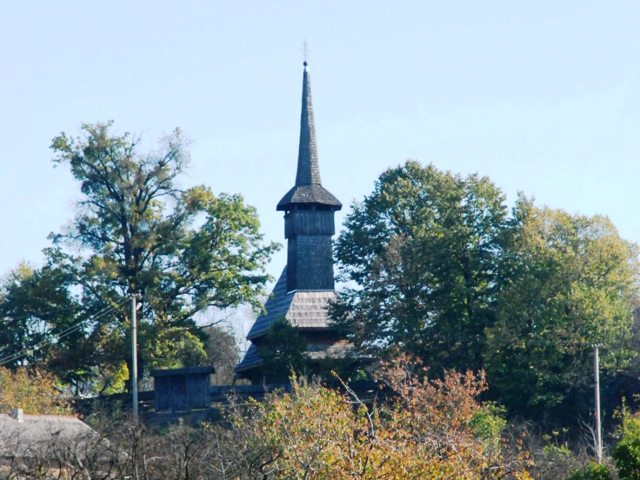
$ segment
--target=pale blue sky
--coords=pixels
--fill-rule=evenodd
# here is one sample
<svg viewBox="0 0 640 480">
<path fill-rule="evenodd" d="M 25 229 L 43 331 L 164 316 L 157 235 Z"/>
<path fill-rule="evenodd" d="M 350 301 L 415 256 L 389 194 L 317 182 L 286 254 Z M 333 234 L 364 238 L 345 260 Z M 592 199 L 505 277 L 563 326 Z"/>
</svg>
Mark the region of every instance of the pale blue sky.
<svg viewBox="0 0 640 480">
<path fill-rule="evenodd" d="M 5 2 L 0 13 L 0 106 L 0 143 L 1 147 L 0 208 L 4 226 L 0 238 L 0 275 L 24 260 L 39 263 L 48 232 L 60 229 L 71 217 L 80 191 L 64 168 L 53 168 L 48 148 L 52 137 L 61 131 L 76 134 L 81 123 L 114 119 L 116 130 L 142 133 L 149 144 L 179 125 L 193 141 L 191 169 L 182 184 L 208 183 L 215 191 L 240 192 L 258 209 L 267 239 L 283 242 L 283 220 L 274 205 L 294 183 L 302 72 L 302 42 L 308 43 L 323 184 L 346 205 L 368 193 L 381 170 L 411 158 L 459 173 L 478 172 L 491 178 L 513 200 L 518 189 L 536 197 L 539 203 L 574 212 L 609 215 L 625 238 L 640 242 L 640 224 L 638 220 L 640 161 L 640 1 L 327 1 L 319 2 L 285 1 L 121 1 L 96 2 L 59 0 L 55 2 Z M 285 263 L 284 249 L 274 258 L 269 271 L 276 276 Z"/>
</svg>

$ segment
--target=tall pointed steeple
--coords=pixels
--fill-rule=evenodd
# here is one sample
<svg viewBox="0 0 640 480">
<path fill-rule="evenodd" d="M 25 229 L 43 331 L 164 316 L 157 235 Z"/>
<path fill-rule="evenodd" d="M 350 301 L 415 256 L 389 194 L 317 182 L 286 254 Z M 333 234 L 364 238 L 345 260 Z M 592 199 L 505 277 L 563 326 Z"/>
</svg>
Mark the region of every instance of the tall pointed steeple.
<svg viewBox="0 0 640 480">
<path fill-rule="evenodd" d="M 288 191 L 278 204 L 277 210 L 284 211 L 290 210 L 293 205 L 314 204 L 322 209 L 340 210 L 342 206 L 338 199 L 325 189 L 321 185 L 312 99 L 309 68 L 305 60 L 303 76 L 302 103 L 300 125 L 300 136 L 296 179 L 294 187 Z"/>
<path fill-rule="evenodd" d="M 300 135 L 298 159 L 297 172 L 295 186 L 301 186 L 306 185 L 321 184 L 319 168 L 314 117 L 310 82 L 309 69 L 307 62 L 305 60 L 304 65 L 302 99 L 302 105 L 300 125 Z"/>
</svg>

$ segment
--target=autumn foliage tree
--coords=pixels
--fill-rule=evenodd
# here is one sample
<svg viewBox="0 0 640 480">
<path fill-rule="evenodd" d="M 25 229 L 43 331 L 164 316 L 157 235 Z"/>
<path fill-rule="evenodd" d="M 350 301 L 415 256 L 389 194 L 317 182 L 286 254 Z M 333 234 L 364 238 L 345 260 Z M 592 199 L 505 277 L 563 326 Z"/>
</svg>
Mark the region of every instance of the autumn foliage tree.
<svg viewBox="0 0 640 480">
<path fill-rule="evenodd" d="M 71 410 L 68 400 L 57 387 L 60 381 L 49 373 L 42 370 L 21 368 L 14 371 L 0 367 L 0 413 L 9 413 L 16 408 L 21 408 L 26 414 L 69 414 Z"/>
</svg>

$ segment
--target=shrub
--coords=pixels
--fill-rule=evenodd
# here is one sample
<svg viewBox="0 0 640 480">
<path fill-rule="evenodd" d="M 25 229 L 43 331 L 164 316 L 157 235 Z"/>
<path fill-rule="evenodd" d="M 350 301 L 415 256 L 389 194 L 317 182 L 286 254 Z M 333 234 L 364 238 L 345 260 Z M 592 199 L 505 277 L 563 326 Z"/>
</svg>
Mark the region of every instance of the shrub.
<svg viewBox="0 0 640 480">
<path fill-rule="evenodd" d="M 526 471 L 527 461 L 516 449 L 503 448 L 500 433 L 505 423 L 499 416 L 500 410 L 490 404 L 482 404 L 477 397 L 487 388 L 482 374 L 447 372 L 442 379 L 429 379 L 424 369 L 407 359 L 401 359 L 396 363 L 383 365 L 379 380 L 386 385 L 390 398 L 367 406 L 352 392 L 345 394 L 318 384 L 292 379 L 292 392 L 267 396 L 264 402 L 255 404 L 248 414 L 232 419 L 236 430 L 249 429 L 250 433 L 241 437 L 260 439 L 271 452 L 259 465 L 267 465 L 276 478 L 389 479 L 422 478 L 444 480 L 499 479 L 531 479 Z M 257 477 L 266 473 L 262 470 L 254 472 Z"/>
<path fill-rule="evenodd" d="M 502 438 L 501 435 L 507 425 L 507 422 L 504 417 L 506 412 L 504 408 L 493 403 L 486 402 L 472 417 L 469 423 L 469 425 L 474 433 L 485 441 L 487 447 L 495 450 L 500 448 Z"/>
<path fill-rule="evenodd" d="M 623 418 L 622 425 L 620 431 L 620 439 L 616 445 L 613 452 L 613 458 L 618 471 L 620 480 L 640 480 L 640 416 L 626 414 Z"/>
<path fill-rule="evenodd" d="M 92 443 L 89 448 L 71 448 L 64 450 L 53 435 L 42 455 L 12 465 L 9 478 L 45 478 L 39 472 L 55 468 L 63 472 L 55 478 L 125 478 L 222 479 L 247 480 L 259 478 L 268 479 L 403 480 L 407 478 L 438 480 L 532 480 L 526 469 L 531 465 L 527 453 L 500 433 L 505 425 L 495 405 L 479 402 L 478 395 L 487 388 L 482 374 L 448 372 L 440 379 L 430 379 L 420 366 L 402 360 L 382 367 L 380 381 L 386 386 L 380 398 L 365 404 L 345 383 L 342 389 L 330 388 L 319 383 L 292 378 L 290 391 L 268 393 L 263 401 L 230 399 L 229 404 L 221 405 L 223 422 L 192 427 L 182 423 L 157 430 L 131 425 L 106 417 L 95 425 L 108 441 Z"/>
<path fill-rule="evenodd" d="M 605 465 L 592 462 L 580 469 L 573 472 L 566 480 L 611 480 L 612 478 L 611 472 L 609 470 Z"/>
</svg>

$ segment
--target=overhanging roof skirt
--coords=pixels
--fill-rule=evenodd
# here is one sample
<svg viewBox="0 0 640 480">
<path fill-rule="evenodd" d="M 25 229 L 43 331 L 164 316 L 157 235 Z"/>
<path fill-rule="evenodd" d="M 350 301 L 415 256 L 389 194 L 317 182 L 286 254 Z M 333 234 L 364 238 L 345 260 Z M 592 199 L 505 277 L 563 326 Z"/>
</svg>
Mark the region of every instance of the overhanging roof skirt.
<svg viewBox="0 0 640 480">
<path fill-rule="evenodd" d="M 290 210 L 293 205 L 315 205 L 332 210 L 340 210 L 342 206 L 341 202 L 332 194 L 319 184 L 314 184 L 310 185 L 305 185 L 295 186 L 286 193 L 277 205 L 277 211 L 283 211 Z"/>
</svg>

